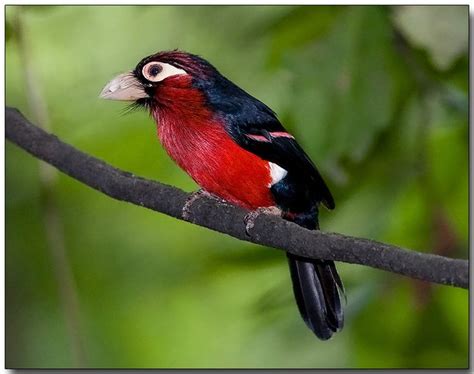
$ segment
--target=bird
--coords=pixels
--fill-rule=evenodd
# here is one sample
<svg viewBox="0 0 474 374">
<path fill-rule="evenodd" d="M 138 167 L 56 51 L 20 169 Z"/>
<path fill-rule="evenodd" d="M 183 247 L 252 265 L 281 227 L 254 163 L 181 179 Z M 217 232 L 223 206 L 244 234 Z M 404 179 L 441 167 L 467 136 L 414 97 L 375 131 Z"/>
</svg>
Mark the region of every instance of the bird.
<svg viewBox="0 0 474 374">
<path fill-rule="evenodd" d="M 296 140 L 282 125 L 274 111 L 221 74 L 213 65 L 201 56 L 176 49 L 158 52 L 142 59 L 133 70 L 121 74 L 112 79 L 102 90 L 100 98 L 132 102 L 132 106 L 145 108 L 156 123 L 159 141 L 168 154 L 200 187 L 202 192 L 231 203 L 258 214 L 272 212 L 309 230 L 319 230 L 318 214 L 321 204 L 330 210 L 335 208 L 333 196 L 315 165 Z M 344 288 L 333 261 L 306 258 L 286 252 L 295 300 L 301 317 L 312 332 L 321 340 L 327 340 L 343 328 L 344 322 L 343 304 Z"/>
</svg>

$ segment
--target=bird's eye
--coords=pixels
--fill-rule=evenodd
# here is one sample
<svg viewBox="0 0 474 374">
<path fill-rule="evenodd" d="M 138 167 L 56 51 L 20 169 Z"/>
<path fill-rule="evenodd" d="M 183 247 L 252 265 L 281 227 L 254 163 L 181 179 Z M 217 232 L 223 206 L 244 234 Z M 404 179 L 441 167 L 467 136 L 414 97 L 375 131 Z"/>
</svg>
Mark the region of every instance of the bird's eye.
<svg viewBox="0 0 474 374">
<path fill-rule="evenodd" d="M 144 66 L 142 70 L 143 76 L 148 80 L 154 82 L 156 82 L 160 80 L 158 76 L 161 71 L 162 73 L 163 68 L 161 64 L 156 62 L 151 62 Z"/>
</svg>

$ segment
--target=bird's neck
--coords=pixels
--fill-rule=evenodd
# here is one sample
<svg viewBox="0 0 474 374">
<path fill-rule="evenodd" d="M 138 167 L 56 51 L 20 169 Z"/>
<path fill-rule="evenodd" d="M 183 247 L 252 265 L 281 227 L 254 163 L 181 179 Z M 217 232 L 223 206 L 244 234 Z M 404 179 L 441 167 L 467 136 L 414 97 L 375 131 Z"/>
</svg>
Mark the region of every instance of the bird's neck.
<svg viewBox="0 0 474 374">
<path fill-rule="evenodd" d="M 268 162 L 240 147 L 227 133 L 223 120 L 207 107 L 202 95 L 196 93 L 193 98 L 188 97 L 184 104 L 180 102 L 159 106 L 152 110 L 152 115 L 157 123 L 159 139 L 164 148 L 173 160 L 184 170 L 204 189 L 224 199 L 249 209 L 273 205 L 273 202 L 269 187 L 271 180 L 270 166 Z"/>
<path fill-rule="evenodd" d="M 184 169 L 189 173 L 193 173 L 189 169 L 193 169 L 197 163 L 203 162 L 200 158 L 204 149 L 209 149 L 218 147 L 223 138 L 227 136 L 223 127 L 218 124 L 214 117 L 212 112 L 206 107 L 203 96 L 198 90 L 185 89 L 181 89 L 173 87 L 168 89 L 168 91 L 173 91 L 173 99 L 166 102 L 160 101 L 160 105 L 152 108 L 151 113 L 157 124 L 158 136 L 164 148 L 171 157 Z"/>
</svg>

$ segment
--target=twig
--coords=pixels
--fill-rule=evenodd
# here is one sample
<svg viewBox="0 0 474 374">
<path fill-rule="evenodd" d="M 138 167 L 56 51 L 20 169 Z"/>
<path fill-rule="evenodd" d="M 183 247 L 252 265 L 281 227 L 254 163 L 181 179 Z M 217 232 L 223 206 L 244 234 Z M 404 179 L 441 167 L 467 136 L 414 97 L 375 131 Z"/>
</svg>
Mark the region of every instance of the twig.
<svg viewBox="0 0 474 374">
<path fill-rule="evenodd" d="M 365 265 L 427 281 L 465 288 L 468 288 L 468 261 L 421 253 L 366 239 L 351 237 L 339 234 L 308 230 L 275 216 L 259 216 L 249 234 L 245 230 L 244 217 L 247 212 L 241 208 L 203 197 L 195 202 L 188 210 L 187 221 L 247 241 L 280 249 L 306 257 L 332 260 Z M 47 133 L 28 122 L 18 110 L 6 107 L 6 138 L 38 158 L 43 160 L 54 166 L 66 174 L 115 199 L 142 206 L 183 220 L 182 209 L 190 195 L 174 187 L 137 177 L 132 174 L 115 168 L 102 161 L 80 151 L 61 141 L 55 136 Z"/>
</svg>

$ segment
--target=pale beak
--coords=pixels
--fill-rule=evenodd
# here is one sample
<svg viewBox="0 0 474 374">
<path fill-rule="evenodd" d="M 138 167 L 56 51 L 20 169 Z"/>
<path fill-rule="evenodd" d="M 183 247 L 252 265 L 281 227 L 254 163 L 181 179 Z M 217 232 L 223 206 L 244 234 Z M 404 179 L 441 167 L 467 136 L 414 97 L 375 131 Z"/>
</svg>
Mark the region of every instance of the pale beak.
<svg viewBox="0 0 474 374">
<path fill-rule="evenodd" d="M 127 72 L 119 75 L 110 81 L 104 88 L 100 94 L 99 97 L 104 99 L 126 101 L 134 101 L 139 99 L 148 97 L 148 95 L 145 91 L 143 85 L 135 78 L 131 72 Z"/>
</svg>

